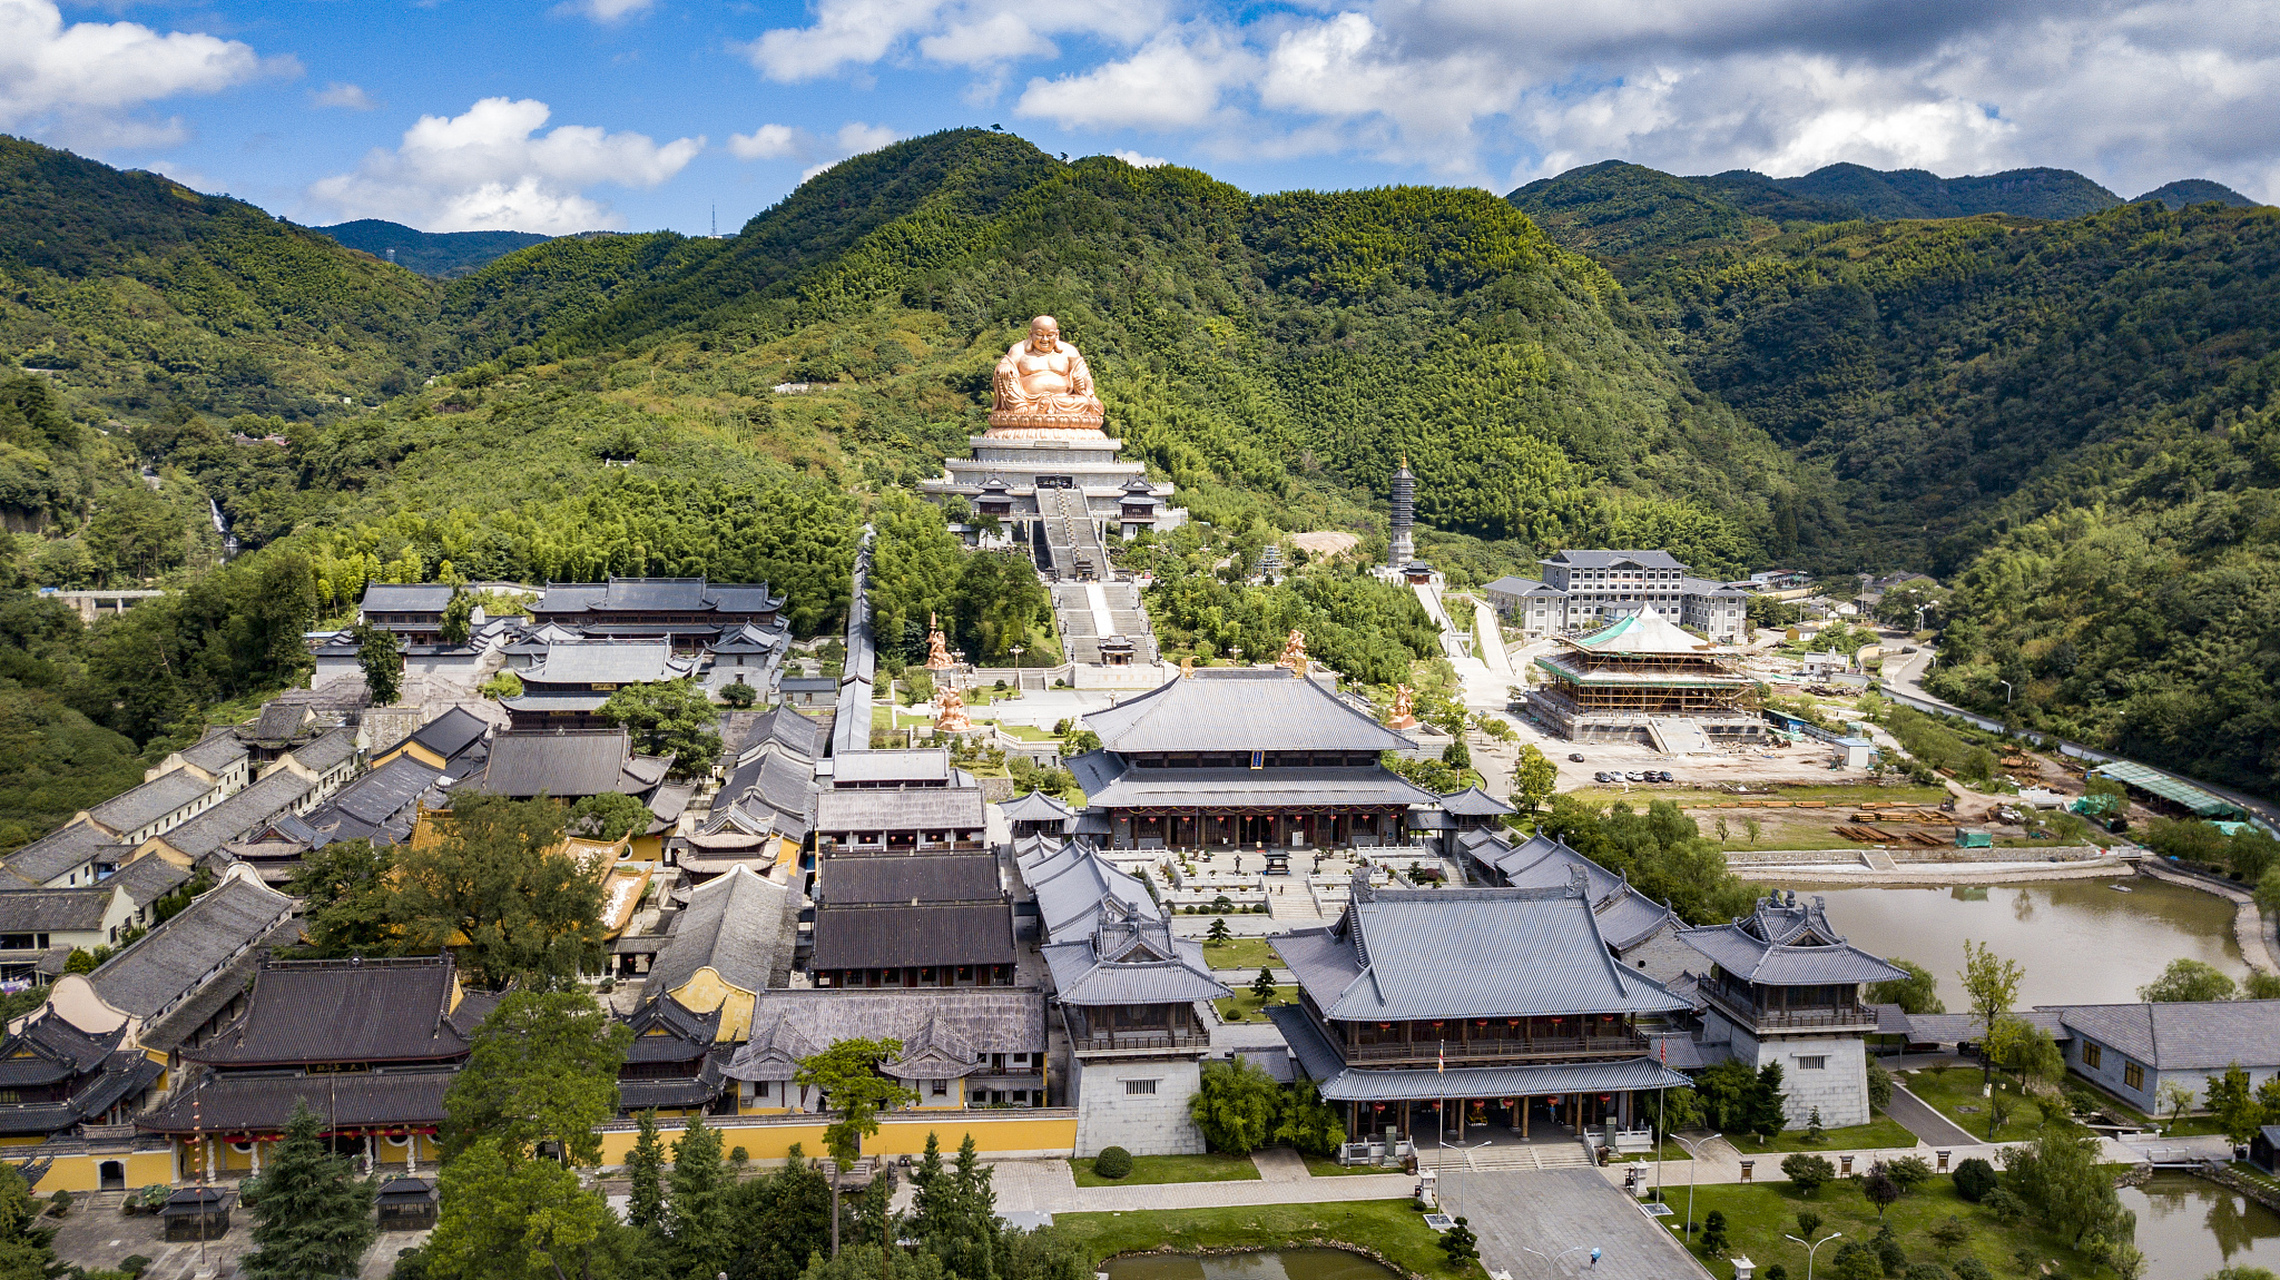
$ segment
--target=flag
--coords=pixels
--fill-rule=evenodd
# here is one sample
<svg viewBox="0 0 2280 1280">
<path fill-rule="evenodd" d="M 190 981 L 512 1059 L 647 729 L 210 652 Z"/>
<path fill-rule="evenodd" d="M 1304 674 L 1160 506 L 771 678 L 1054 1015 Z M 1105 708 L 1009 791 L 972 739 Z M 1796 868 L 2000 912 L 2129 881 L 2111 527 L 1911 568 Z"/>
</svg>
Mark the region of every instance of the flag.
<svg viewBox="0 0 2280 1280">
<path fill-rule="evenodd" d="M 1437 1042 L 1437 1057 L 1436 1068 L 1437 1074 L 1445 1073 L 1445 1040 Z"/>
</svg>

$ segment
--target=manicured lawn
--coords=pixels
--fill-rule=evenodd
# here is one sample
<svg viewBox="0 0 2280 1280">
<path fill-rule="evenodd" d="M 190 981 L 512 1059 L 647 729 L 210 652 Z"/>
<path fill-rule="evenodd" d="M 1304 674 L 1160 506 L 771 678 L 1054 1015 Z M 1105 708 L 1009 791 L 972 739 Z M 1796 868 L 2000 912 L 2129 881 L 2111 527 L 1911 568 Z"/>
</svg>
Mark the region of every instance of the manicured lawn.
<svg viewBox="0 0 2280 1280">
<path fill-rule="evenodd" d="M 1868 1125 L 1824 1130 L 1824 1140 L 1817 1143 L 1809 1141 L 1804 1130 L 1783 1131 L 1770 1143 L 1760 1144 L 1750 1135 L 1728 1135 L 1728 1140 L 1745 1155 L 1761 1153 L 1818 1152 L 1916 1146 L 1919 1140 L 1902 1125 L 1879 1112 Z"/>
<path fill-rule="evenodd" d="M 1279 967 L 1281 962 L 1265 938 L 1239 937 L 1220 942 L 1205 942 L 1203 948 L 1208 964 L 1214 969 L 1239 970 L 1254 976 L 1261 967 Z"/>
<path fill-rule="evenodd" d="M 1260 1180 L 1261 1175 L 1250 1157 L 1212 1153 L 1208 1154 L 1134 1156 L 1131 1174 L 1119 1179 L 1102 1178 L 1093 1171 L 1093 1159 L 1071 1160 L 1076 1183 L 1080 1187 L 1165 1184 L 1174 1183 Z"/>
<path fill-rule="evenodd" d="M 1213 1002 L 1222 1018 L 1230 1022 L 1260 1020 L 1262 1003 L 1247 987 L 1240 987 L 1235 996 Z M 1294 986 L 1279 986 L 1274 989 L 1274 995 L 1267 1003 L 1282 1003 L 1295 1002 L 1298 989 Z"/>
<path fill-rule="evenodd" d="M 1949 1067 L 1902 1073 L 1895 1080 L 1976 1138 L 1984 1139 L 1987 1129 L 1990 1100 L 1981 1096 L 1983 1073 L 1979 1067 Z M 2013 1105 L 2012 1113 L 1995 1138 L 1999 1143 L 2032 1139 L 2044 1121 L 2044 1102 L 2020 1094 L 2018 1086 L 1997 1073 L 1997 1088 Z M 2047 1100 L 2051 1108 L 2063 1115 L 2064 1101 L 2055 1098 Z"/>
<path fill-rule="evenodd" d="M 1848 1241 L 1869 1242 L 1880 1228 L 1877 1213 L 1853 1181 L 1841 1179 L 1822 1188 L 1812 1200 L 1801 1198 L 1789 1184 L 1700 1186 L 1695 1190 L 1694 1211 L 1697 1239 L 1706 1216 L 1714 1208 L 1726 1216 L 1730 1254 L 1745 1254 L 1757 1264 L 1759 1275 L 1775 1263 L 1800 1280 L 1806 1275 L 1807 1249 L 1782 1237 L 1798 1233 L 1797 1210 L 1806 1208 L 1822 1217 L 1815 1239 L 1840 1231 L 1843 1238 L 1821 1247 L 1815 1265 L 1816 1274 L 1831 1275 L 1834 1255 Z M 2064 1240 L 2025 1223 L 2007 1228 L 1955 1195 L 1950 1177 L 1939 1176 L 1893 1204 L 1885 1217 L 1911 1262 L 1936 1262 L 1946 1268 L 1965 1254 L 1976 1255 L 1997 1276 L 2020 1275 L 2014 1253 L 2027 1248 L 2039 1262 L 2057 1261 L 2057 1272 L 2077 1279 L 2112 1276 L 2110 1271 L 2094 1267 Z M 1928 1233 L 1952 1214 L 1970 1230 L 1969 1238 L 1953 1252 L 1940 1250 Z M 1674 1217 L 1661 1220 L 1675 1231 L 1687 1213 L 1687 1189 L 1681 1185 L 1665 1189 Z M 1728 1274 L 1722 1265 L 1714 1274 Z"/>
<path fill-rule="evenodd" d="M 1405 1199 L 1307 1204 L 1056 1215 L 1053 1229 L 1088 1250 L 1095 1264 L 1116 1254 L 1164 1247 L 1184 1251 L 1228 1247 L 1274 1249 L 1312 1244 L 1341 1243 L 1370 1247 L 1398 1267 L 1424 1276 L 1460 1278 L 1483 1275 L 1477 1262 L 1461 1269 L 1450 1267 L 1434 1233 Z"/>
</svg>

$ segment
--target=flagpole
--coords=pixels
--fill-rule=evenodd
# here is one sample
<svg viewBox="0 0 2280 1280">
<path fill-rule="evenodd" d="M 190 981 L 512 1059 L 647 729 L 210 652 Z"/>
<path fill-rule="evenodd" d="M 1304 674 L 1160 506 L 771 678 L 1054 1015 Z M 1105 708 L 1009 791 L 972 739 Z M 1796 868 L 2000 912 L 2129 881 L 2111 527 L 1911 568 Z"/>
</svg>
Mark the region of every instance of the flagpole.
<svg viewBox="0 0 2280 1280">
<path fill-rule="evenodd" d="M 1662 1200 L 1664 1155 L 1662 1147 L 1663 1141 L 1663 1130 L 1667 1125 L 1667 1114 L 1665 1101 L 1666 1083 L 1658 1079 L 1658 1104 L 1653 1133 L 1656 1138 L 1657 1194 L 1658 1203 Z M 1667 1039 L 1658 1038 L 1658 1064 L 1667 1075 Z"/>
</svg>

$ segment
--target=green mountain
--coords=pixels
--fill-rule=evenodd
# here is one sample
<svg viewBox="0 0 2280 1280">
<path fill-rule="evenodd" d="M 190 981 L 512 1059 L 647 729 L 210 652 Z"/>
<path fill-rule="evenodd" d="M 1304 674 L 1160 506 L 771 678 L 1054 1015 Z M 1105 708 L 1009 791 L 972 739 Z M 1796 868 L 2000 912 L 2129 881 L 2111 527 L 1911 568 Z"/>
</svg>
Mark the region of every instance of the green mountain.
<svg viewBox="0 0 2280 1280">
<path fill-rule="evenodd" d="M 1963 217 L 1989 213 L 2048 219 L 2074 218 L 2123 203 L 2113 192 L 2071 170 L 2044 168 L 2011 170 L 1990 175 L 1943 178 L 1922 170 L 1880 171 L 1853 164 L 1834 164 L 1793 179 L 1760 179 L 1788 194 L 1853 210 L 1856 216 L 1882 220 Z"/>
<path fill-rule="evenodd" d="M 551 237 L 533 233 L 506 231 L 425 232 L 387 220 L 365 219 L 311 229 L 345 245 L 426 276 L 448 278 L 466 274 L 507 253 L 548 241 Z"/>
<path fill-rule="evenodd" d="M 2137 201 L 2158 201 L 2174 211 L 2187 205 L 2214 201 L 2231 207 L 2248 208 L 2257 204 L 2229 187 L 2206 179 L 2187 179 L 2169 183 L 2137 197 Z"/>
</svg>

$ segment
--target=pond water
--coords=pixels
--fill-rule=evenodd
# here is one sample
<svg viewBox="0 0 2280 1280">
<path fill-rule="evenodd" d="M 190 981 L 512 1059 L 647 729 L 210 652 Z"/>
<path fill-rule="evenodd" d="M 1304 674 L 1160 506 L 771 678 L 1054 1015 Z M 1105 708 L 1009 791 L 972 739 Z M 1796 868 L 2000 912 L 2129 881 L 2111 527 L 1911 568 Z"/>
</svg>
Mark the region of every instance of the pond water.
<svg viewBox="0 0 2280 1280">
<path fill-rule="evenodd" d="M 1368 1258 L 1339 1249 L 1304 1248 L 1221 1255 L 1144 1254 L 1120 1257 L 1105 1263 L 1104 1270 L 1110 1280 L 1391 1280 L 1397 1273 Z"/>
<path fill-rule="evenodd" d="M 2135 1002 L 2137 988 L 2155 979 L 2170 961 L 2183 956 L 2203 961 L 2240 980 L 2248 973 L 2232 931 L 2233 904 L 2213 895 L 2140 877 L 2111 880 L 2067 880 L 2008 886 L 1837 888 L 1796 887 L 1801 894 L 1825 896 L 1831 922 L 1851 943 L 1881 956 L 1905 958 L 1932 971 L 1939 980 L 1941 997 L 1951 1013 L 1969 1009 L 1958 980 L 1965 939 L 1988 943 L 1998 955 L 2018 962 L 2024 971 L 2017 1005 Z"/>
<path fill-rule="evenodd" d="M 2124 1208 L 2137 1214 L 2136 1246 L 2148 1257 L 2148 1277 L 2175 1277 L 2184 1280 L 2207 1276 L 2226 1266 L 2280 1267 L 2280 1215 L 2230 1190 L 2184 1174 L 2158 1174 L 2142 1188 L 2124 1188 L 2119 1194 Z"/>
</svg>

